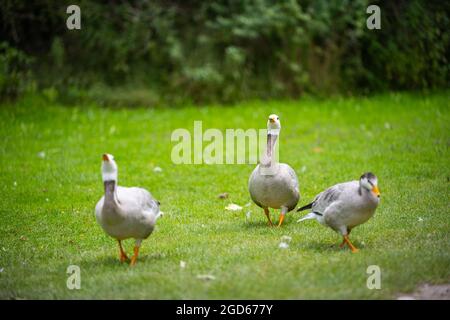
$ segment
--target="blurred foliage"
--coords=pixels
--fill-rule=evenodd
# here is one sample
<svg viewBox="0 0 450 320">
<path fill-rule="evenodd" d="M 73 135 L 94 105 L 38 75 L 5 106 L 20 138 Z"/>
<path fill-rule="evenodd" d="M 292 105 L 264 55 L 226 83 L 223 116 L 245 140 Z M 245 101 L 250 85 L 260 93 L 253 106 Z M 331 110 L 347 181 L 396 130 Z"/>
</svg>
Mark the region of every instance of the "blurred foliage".
<svg viewBox="0 0 450 320">
<path fill-rule="evenodd" d="M 31 58 L 21 51 L 9 46 L 7 42 L 0 42 L 0 99 L 13 99 L 17 97 L 30 89 L 31 74 L 30 67 L 32 60 Z"/>
<path fill-rule="evenodd" d="M 315 94 L 352 93 L 366 93 L 391 89 L 404 90 L 447 88 L 449 84 L 449 20 L 450 4 L 444 1 L 407 0 L 395 1 L 339 0 L 284 0 L 280 1 L 258 0 L 241 1 L 217 0 L 202 2 L 186 0 L 127 1 L 123 0 L 95 1 L 82 0 L 77 2 L 81 9 L 81 30 L 67 30 L 65 23 L 67 18 L 66 9 L 73 2 L 44 0 L 29 2 L 14 0 L 3 0 L 0 8 L 2 45 L 0 53 L 2 63 L 0 88 L 2 96 L 16 96 L 22 92 L 23 86 L 31 71 L 40 90 L 56 90 L 59 98 L 68 100 L 92 99 L 104 104 L 148 104 L 189 102 L 229 102 L 251 98 L 297 97 L 306 92 Z M 366 7 L 376 3 L 381 9 L 381 30 L 367 30 L 366 25 Z M 126 91 L 134 92 L 136 98 L 127 97 Z"/>
</svg>

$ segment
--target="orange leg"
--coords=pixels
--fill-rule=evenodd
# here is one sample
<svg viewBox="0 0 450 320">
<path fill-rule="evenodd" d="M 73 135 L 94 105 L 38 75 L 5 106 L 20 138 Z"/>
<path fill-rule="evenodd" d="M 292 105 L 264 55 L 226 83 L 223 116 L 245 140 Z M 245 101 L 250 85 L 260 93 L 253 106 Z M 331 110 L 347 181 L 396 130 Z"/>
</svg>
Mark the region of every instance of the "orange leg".
<svg viewBox="0 0 450 320">
<path fill-rule="evenodd" d="M 130 266 L 134 266 L 136 263 L 138 257 L 139 251 L 140 246 L 139 246 L 136 244 L 134 248 L 134 254 L 131 260 Z"/>
<path fill-rule="evenodd" d="M 121 262 L 123 262 L 128 260 L 129 259 L 123 249 L 121 244 L 121 240 L 118 240 L 119 247 L 120 251 L 120 257 L 119 255 L 120 261 Z"/>
<path fill-rule="evenodd" d="M 279 219 L 279 223 L 278 226 L 279 228 L 282 224 L 284 220 L 285 216 L 284 212 L 283 214 L 282 212 Z"/>
<path fill-rule="evenodd" d="M 342 243 L 338 246 L 341 248 L 343 248 L 346 243 L 345 239 L 343 239 Z M 350 235 L 351 230 L 352 229 L 348 229 L 347 236 L 348 237 L 349 233 Z"/>
<path fill-rule="evenodd" d="M 287 208 L 283 206 L 282 208 L 281 206 L 281 210 L 279 220 L 278 226 L 279 228 L 282 224 L 284 220 L 285 216 L 286 215 L 288 210 Z"/>
<path fill-rule="evenodd" d="M 347 244 L 350 248 L 353 254 L 354 253 L 358 252 L 358 250 L 350 241 L 348 235 L 344 235 L 344 242 L 347 243 Z"/>
<path fill-rule="evenodd" d="M 268 209 L 269 208 L 264 208 L 264 212 L 269 222 L 269 225 L 272 226 L 273 226 L 273 224 L 270 217 L 270 213 Z"/>
</svg>

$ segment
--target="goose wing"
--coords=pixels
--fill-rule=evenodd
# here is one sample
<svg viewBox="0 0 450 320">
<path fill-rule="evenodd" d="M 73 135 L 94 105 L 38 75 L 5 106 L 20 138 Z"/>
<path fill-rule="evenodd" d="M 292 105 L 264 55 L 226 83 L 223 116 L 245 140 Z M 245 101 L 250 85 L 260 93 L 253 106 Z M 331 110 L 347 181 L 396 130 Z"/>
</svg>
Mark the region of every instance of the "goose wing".
<svg viewBox="0 0 450 320">
<path fill-rule="evenodd" d="M 159 204 L 148 191 L 142 188 L 134 187 L 129 188 L 118 188 L 118 200 L 120 204 L 121 211 L 125 213 L 125 218 L 120 228 L 120 231 L 128 236 L 138 239 L 146 239 L 152 232 L 157 219 L 159 218 L 160 213 L 159 208 Z"/>
<path fill-rule="evenodd" d="M 344 193 L 347 188 L 347 183 L 342 183 L 333 186 L 329 188 L 317 195 L 313 202 L 311 207 L 312 211 L 321 214 L 323 214 L 326 209 L 333 203 L 337 201 L 342 197 Z"/>
<path fill-rule="evenodd" d="M 151 211 L 155 213 L 155 214 L 159 212 L 159 202 L 153 198 L 150 192 L 145 189 L 137 187 L 129 187 L 131 188 L 123 187 L 118 187 L 117 194 L 120 205 L 123 210 L 130 213 L 133 212 L 138 212 Z"/>
<path fill-rule="evenodd" d="M 290 196 L 289 203 L 287 203 L 288 209 L 289 211 L 293 210 L 296 206 L 300 198 L 299 182 L 297 176 L 295 172 L 289 165 L 285 165 L 285 166 L 287 173 L 287 179 L 289 179 L 288 186 L 290 186 Z"/>
<path fill-rule="evenodd" d="M 296 193 L 299 193 L 299 182 L 296 174 L 294 170 L 290 166 L 286 165 L 286 167 L 290 180 L 290 184 Z"/>
</svg>

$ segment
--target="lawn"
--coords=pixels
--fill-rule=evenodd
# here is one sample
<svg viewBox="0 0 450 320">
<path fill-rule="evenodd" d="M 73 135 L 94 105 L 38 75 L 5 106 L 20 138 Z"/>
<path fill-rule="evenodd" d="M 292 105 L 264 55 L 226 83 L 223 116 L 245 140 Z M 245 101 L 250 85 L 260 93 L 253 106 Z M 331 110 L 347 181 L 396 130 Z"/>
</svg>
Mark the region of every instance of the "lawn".
<svg viewBox="0 0 450 320">
<path fill-rule="evenodd" d="M 242 299 L 250 298 L 299 299 L 390 299 L 402 292 L 410 292 L 423 283 L 448 283 L 450 279 L 450 151 L 450 120 L 449 91 L 432 94 L 388 94 L 365 98 L 301 99 L 297 101 L 248 102 L 234 106 L 189 107 L 174 109 L 115 109 L 92 106 L 64 107 L 35 98 L 27 98 L 14 105 L 3 105 L 0 111 L 0 218 L 0 299 L 134 298 L 139 299 Z M 305 204 L 326 187 L 339 182 L 356 179 L 365 171 L 373 171 L 378 177 L 382 200 L 373 219 L 352 231 L 351 239 L 360 251 L 353 255 L 348 248 L 339 249 L 340 236 L 314 221 L 296 222 L 304 213 L 289 212 L 282 228 L 269 228 L 262 210 L 252 203 L 241 211 L 231 212 L 224 209 L 231 202 L 243 206 L 250 202 L 246 182 L 255 165 L 174 165 L 171 160 L 171 132 L 177 128 L 192 130 L 194 120 L 203 120 L 203 128 L 264 128 L 267 116 L 276 112 L 281 119 L 280 160 L 290 164 L 298 174 L 301 192 L 300 205 Z M 101 156 L 105 151 L 114 155 L 119 167 L 119 185 L 146 187 L 161 203 L 161 210 L 166 214 L 158 221 L 156 230 L 143 244 L 137 265 L 133 268 L 119 262 L 117 243 L 103 232 L 95 220 L 94 207 L 103 192 L 100 170 Z M 66 286 L 68 265 L 78 265 L 81 270 L 81 290 L 69 290 Z M 381 268 L 381 289 L 368 290 L 366 268 L 375 264 Z M 278 248 L 283 235 L 292 238 L 288 248 Z M 133 241 L 124 242 L 127 252 L 132 253 Z M 213 275 L 213 280 L 199 279 L 197 275 Z M 219 199 L 218 194 L 228 192 L 229 199 Z M 278 220 L 278 213 L 272 210 L 272 220 Z M 186 261 L 185 269 L 180 267 L 180 261 Z M 156 166 L 162 168 L 161 172 L 153 171 Z"/>
</svg>

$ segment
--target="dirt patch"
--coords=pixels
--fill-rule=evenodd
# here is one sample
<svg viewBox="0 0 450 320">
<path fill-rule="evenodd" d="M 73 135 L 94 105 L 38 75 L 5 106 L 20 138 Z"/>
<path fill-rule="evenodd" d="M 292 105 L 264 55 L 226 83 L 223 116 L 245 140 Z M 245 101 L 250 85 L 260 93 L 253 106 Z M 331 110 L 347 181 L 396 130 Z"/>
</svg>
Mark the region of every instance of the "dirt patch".
<svg viewBox="0 0 450 320">
<path fill-rule="evenodd" d="M 450 284 L 436 285 L 424 284 L 419 287 L 415 292 L 408 294 L 400 294 L 397 296 L 397 300 L 450 300 Z"/>
</svg>

